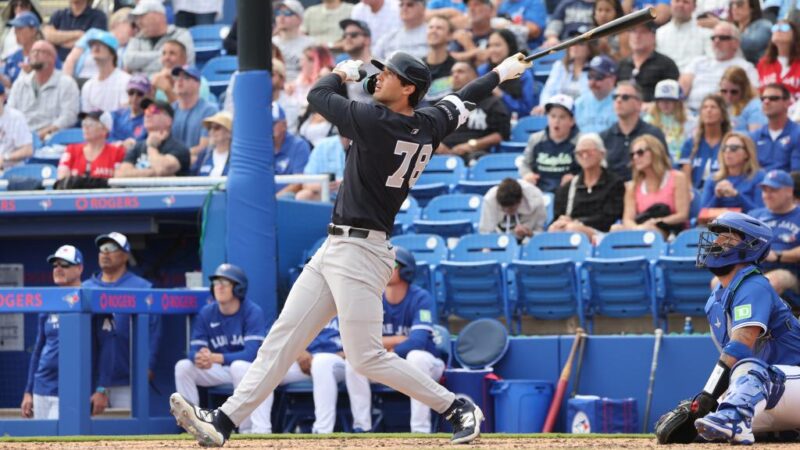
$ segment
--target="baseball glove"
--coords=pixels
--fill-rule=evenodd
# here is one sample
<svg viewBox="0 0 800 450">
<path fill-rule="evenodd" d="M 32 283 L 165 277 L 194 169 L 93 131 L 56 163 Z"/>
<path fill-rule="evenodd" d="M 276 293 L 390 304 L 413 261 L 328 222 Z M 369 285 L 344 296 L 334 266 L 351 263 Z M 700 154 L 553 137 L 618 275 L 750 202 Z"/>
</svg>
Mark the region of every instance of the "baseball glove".
<svg viewBox="0 0 800 450">
<path fill-rule="evenodd" d="M 678 406 L 672 410 L 664 414 L 657 422 L 655 428 L 655 432 L 657 439 L 660 444 L 674 444 L 678 443 L 685 444 L 691 443 L 697 438 L 698 434 L 694 424 L 695 420 L 704 416 L 715 409 L 717 404 L 713 397 L 705 393 L 701 393 L 692 400 L 687 399 L 680 402 Z"/>
</svg>

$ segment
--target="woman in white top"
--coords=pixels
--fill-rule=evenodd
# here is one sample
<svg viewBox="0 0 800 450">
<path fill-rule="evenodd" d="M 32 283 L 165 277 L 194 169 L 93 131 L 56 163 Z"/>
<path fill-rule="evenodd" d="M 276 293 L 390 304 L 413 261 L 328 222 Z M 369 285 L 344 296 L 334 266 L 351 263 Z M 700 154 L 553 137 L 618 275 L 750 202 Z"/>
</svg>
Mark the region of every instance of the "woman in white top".
<svg viewBox="0 0 800 450">
<path fill-rule="evenodd" d="M 564 94 L 576 99 L 583 94 L 589 92 L 588 81 L 588 64 L 595 54 L 594 46 L 588 43 L 574 45 L 568 48 L 563 59 L 555 62 L 540 95 L 539 105 L 533 108 L 530 114 L 539 115 L 544 114 L 545 106 L 553 95 Z M 571 34 L 571 36 L 581 34 L 589 29 L 583 26 Z"/>
</svg>

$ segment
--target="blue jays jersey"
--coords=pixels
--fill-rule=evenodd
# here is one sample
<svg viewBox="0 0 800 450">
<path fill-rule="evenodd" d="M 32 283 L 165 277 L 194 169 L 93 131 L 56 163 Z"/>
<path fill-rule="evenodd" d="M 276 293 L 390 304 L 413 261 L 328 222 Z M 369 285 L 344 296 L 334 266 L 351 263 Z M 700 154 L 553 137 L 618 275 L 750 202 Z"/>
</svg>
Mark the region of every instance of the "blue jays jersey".
<svg viewBox="0 0 800 450">
<path fill-rule="evenodd" d="M 783 251 L 792 249 L 800 245 L 800 207 L 796 207 L 789 212 L 784 214 L 776 214 L 765 208 L 754 210 L 748 213 L 753 217 L 762 221 L 772 229 L 774 238 L 771 243 L 771 249 L 774 251 Z M 762 267 L 768 270 L 779 268 L 788 269 L 798 274 L 798 264 L 793 264 L 762 263 Z"/>
<path fill-rule="evenodd" d="M 432 319 L 433 303 L 430 293 L 415 285 L 409 285 L 405 298 L 399 304 L 391 304 L 386 300 L 385 293 L 382 297 L 384 313 L 383 326 L 383 336 L 409 336 L 408 340 L 395 347 L 395 352 L 403 358 L 411 349 L 424 350 L 438 357 L 438 352 L 433 341 L 433 324 Z"/>
<path fill-rule="evenodd" d="M 313 354 L 320 353 L 337 353 L 343 351 L 339 329 L 339 325 L 338 316 L 332 319 L 320 332 L 307 348 L 308 352 Z"/>
<path fill-rule="evenodd" d="M 37 336 L 30 362 L 25 392 L 46 396 L 58 396 L 58 358 L 59 352 L 58 348 L 59 342 L 58 334 L 59 326 L 59 316 L 55 314 L 38 314 L 38 321 Z"/>
<path fill-rule="evenodd" d="M 217 303 L 209 304 L 202 308 L 195 319 L 190 342 L 189 359 L 193 361 L 196 352 L 205 347 L 213 353 L 219 353 L 223 355 L 223 365 L 228 365 L 237 360 L 242 360 L 251 362 L 255 359 L 258 349 L 265 338 L 267 330 L 266 319 L 262 309 L 251 301 L 241 301 L 240 307 L 236 313 L 229 315 L 222 314 Z"/>
<path fill-rule="evenodd" d="M 131 314 L 98 314 L 93 317 L 93 335 L 95 351 L 95 360 L 97 380 L 95 386 L 126 386 L 130 384 L 130 334 Z M 146 289 L 152 286 L 150 282 L 130 272 L 126 273 L 116 281 L 111 283 L 103 281 L 100 272 L 94 275 L 82 283 L 83 287 L 90 288 Z M 161 319 L 159 315 L 150 315 L 149 319 L 150 339 L 150 351 L 149 368 L 153 369 L 156 361 L 161 332 Z"/>
<path fill-rule="evenodd" d="M 720 349 L 729 342 L 733 331 L 744 326 L 757 326 L 763 330 L 754 347 L 754 356 L 769 364 L 800 365 L 800 322 L 792 315 L 791 310 L 772 288 L 767 280 L 755 266 L 748 266 L 738 272 L 726 290 L 720 285 L 714 290 L 705 307 L 705 311 L 709 321 L 713 339 Z"/>
</svg>

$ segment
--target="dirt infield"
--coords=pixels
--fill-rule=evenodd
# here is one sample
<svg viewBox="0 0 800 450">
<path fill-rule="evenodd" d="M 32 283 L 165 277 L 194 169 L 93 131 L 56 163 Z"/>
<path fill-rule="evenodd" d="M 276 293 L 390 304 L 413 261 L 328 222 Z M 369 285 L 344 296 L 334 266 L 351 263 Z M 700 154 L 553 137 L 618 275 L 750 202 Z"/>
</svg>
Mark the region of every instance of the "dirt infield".
<svg viewBox="0 0 800 450">
<path fill-rule="evenodd" d="M 498 437 L 486 436 L 469 445 L 453 446 L 448 443 L 449 436 L 441 435 L 441 437 L 406 438 L 344 437 L 329 437 L 325 438 L 299 437 L 288 438 L 278 437 L 243 439 L 233 439 L 224 447 L 232 449 L 281 449 L 292 450 L 301 449 L 318 450 L 361 449 L 392 450 L 457 449 L 462 450 L 495 449 L 590 449 L 599 448 L 632 450 L 645 449 L 680 450 L 687 449 L 731 449 L 729 444 L 678 445 L 660 446 L 651 436 L 635 437 Z M 102 450 L 115 449 L 135 450 L 154 449 L 196 449 L 200 448 L 195 442 L 187 439 L 174 439 L 122 440 L 118 439 L 83 441 L 36 441 L 31 439 L 26 442 L 0 440 L 0 449 L 38 449 L 44 450 L 61 449 Z M 781 450 L 800 449 L 800 444 L 772 444 L 757 444 L 758 450 Z"/>
</svg>

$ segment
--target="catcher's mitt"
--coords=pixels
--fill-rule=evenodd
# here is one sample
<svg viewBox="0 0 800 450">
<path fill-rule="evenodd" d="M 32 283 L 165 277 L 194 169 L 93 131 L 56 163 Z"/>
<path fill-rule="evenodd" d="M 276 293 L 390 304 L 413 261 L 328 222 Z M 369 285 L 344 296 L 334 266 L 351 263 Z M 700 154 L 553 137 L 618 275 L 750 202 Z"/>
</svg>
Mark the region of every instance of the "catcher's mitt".
<svg viewBox="0 0 800 450">
<path fill-rule="evenodd" d="M 698 435 L 697 431 L 694 425 L 695 420 L 704 416 L 716 408 L 717 402 L 709 395 L 705 393 L 701 393 L 692 400 L 687 399 L 680 402 L 677 407 L 661 416 L 657 422 L 655 428 L 655 432 L 657 439 L 660 444 L 671 444 L 680 443 L 685 444 L 692 443 Z"/>
</svg>

